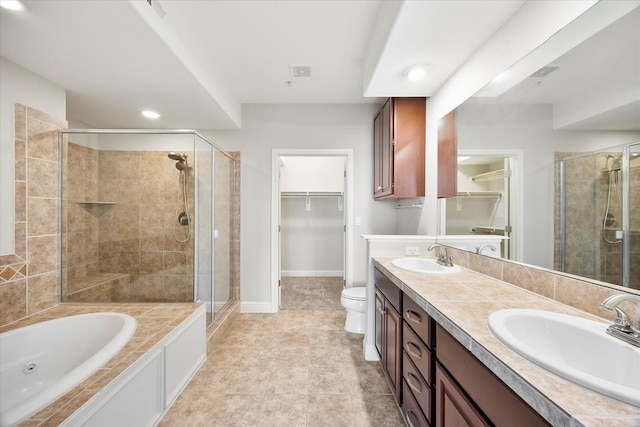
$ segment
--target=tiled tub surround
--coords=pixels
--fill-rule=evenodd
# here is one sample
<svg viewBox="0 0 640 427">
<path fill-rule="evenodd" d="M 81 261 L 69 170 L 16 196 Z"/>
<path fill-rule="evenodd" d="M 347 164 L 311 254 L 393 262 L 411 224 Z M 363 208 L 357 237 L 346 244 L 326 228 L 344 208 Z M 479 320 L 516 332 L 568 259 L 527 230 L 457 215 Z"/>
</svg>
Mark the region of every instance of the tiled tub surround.
<svg viewBox="0 0 640 427">
<path fill-rule="evenodd" d="M 60 296 L 59 281 L 59 182 L 58 129 L 67 127 L 66 122 L 52 117 L 47 114 L 22 105 L 15 105 L 15 253 L 0 256 L 0 326 L 48 308 L 58 303 Z"/>
<path fill-rule="evenodd" d="M 404 271 L 392 266 L 392 257 L 375 257 L 374 264 L 411 298 L 415 301 L 478 359 L 554 426 L 581 426 L 596 427 L 605 426 L 636 427 L 640 425 L 640 408 L 625 404 L 567 381 L 541 368 L 510 350 L 493 336 L 487 325 L 488 315 L 493 311 L 509 308 L 530 308 L 569 314 L 601 321 L 608 321 L 539 294 L 465 268 L 459 274 L 448 276 L 432 276 Z M 562 281 L 554 282 L 552 273 L 546 277 L 539 271 L 538 283 L 541 287 L 548 284 L 561 299 L 572 289 L 571 285 Z M 461 256 L 467 264 L 483 263 L 486 268 L 502 271 L 503 263 L 499 260 L 494 264 L 485 257 L 478 257 L 462 252 Z M 601 294 L 589 297 L 601 302 L 600 295 L 614 293 L 603 289 Z M 548 283 L 543 279 L 552 279 Z M 506 277 L 511 274 L 505 271 Z"/>
<path fill-rule="evenodd" d="M 106 364 L 82 383 L 56 401 L 24 421 L 18 424 L 19 427 L 50 427 L 58 426 L 79 408 L 107 386 L 113 380 L 122 373 L 133 363 L 155 346 L 190 316 L 200 308 L 202 304 L 186 303 L 179 303 L 159 304 L 61 304 L 0 328 L 0 333 L 44 321 L 67 316 L 88 313 L 111 311 L 127 314 L 135 318 L 137 322 L 137 328 L 134 334 L 127 344 Z"/>
</svg>

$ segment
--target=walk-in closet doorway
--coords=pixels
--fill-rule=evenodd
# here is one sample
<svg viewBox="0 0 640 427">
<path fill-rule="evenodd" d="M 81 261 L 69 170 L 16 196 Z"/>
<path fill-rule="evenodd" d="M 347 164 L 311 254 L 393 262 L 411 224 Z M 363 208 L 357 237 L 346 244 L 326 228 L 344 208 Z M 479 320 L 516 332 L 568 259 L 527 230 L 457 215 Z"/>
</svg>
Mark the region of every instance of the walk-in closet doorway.
<svg viewBox="0 0 640 427">
<path fill-rule="evenodd" d="M 284 150 L 273 150 L 272 212 L 272 311 L 291 309 L 340 309 L 340 294 L 343 288 L 351 284 L 352 244 L 350 213 L 352 209 L 352 150 Z"/>
</svg>

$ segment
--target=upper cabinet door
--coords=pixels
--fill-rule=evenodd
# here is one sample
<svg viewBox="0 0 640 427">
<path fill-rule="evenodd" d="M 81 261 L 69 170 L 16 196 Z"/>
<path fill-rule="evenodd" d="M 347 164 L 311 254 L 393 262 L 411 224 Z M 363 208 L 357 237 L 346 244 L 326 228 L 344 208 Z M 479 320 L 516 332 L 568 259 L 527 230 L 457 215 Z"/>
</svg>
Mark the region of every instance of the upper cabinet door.
<svg viewBox="0 0 640 427">
<path fill-rule="evenodd" d="M 425 193 L 425 128 L 426 98 L 390 98 L 385 103 L 374 121 L 374 198 L 378 199 L 391 197 L 396 198 L 423 197 Z"/>
<path fill-rule="evenodd" d="M 380 112 L 376 117 L 374 121 L 374 198 L 380 198 L 390 196 L 393 192 L 393 124 L 392 119 L 393 101 L 389 98 L 383 106 Z"/>
<path fill-rule="evenodd" d="M 456 111 L 454 110 L 439 120 L 438 127 L 438 198 L 456 197 L 457 192 L 457 141 L 456 118 Z"/>
</svg>

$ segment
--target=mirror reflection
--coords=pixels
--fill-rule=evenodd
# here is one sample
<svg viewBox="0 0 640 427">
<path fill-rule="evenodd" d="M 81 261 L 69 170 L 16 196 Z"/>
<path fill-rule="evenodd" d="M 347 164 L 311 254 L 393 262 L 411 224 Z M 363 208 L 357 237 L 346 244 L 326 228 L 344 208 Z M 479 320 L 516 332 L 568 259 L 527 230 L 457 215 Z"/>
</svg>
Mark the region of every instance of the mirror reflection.
<svg viewBox="0 0 640 427">
<path fill-rule="evenodd" d="M 580 17 L 457 108 L 458 166 L 458 196 L 447 200 L 443 207 L 446 234 L 498 234 L 506 237 L 500 251 L 502 257 L 525 263 L 627 286 L 634 266 L 640 266 L 640 202 L 640 161 L 635 157 L 640 139 L 640 8 L 636 7 L 629 12 L 614 16 Z M 560 184 L 555 161 L 567 158 L 567 177 L 581 178 L 565 185 L 566 230 L 564 236 L 560 236 Z M 577 163 L 590 163 L 590 169 L 574 168 Z"/>
</svg>

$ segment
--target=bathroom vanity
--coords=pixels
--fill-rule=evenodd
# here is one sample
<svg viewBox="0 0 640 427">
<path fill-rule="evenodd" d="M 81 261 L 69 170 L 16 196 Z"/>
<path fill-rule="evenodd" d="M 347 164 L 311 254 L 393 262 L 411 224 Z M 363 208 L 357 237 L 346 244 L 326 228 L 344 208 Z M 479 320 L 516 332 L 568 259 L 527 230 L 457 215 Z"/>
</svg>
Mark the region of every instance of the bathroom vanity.
<svg viewBox="0 0 640 427">
<path fill-rule="evenodd" d="M 525 425 L 530 426 L 584 426 L 611 425 L 614 421 L 623 426 L 640 426 L 640 407 L 629 405 L 577 385 L 539 367 L 513 352 L 494 337 L 487 326 L 489 313 L 506 308 L 532 308 L 608 322 L 597 317 L 501 281 L 463 268 L 460 274 L 441 276 L 409 272 L 392 266 L 392 257 L 375 257 L 373 261 L 376 299 L 376 345 L 386 374 L 408 425 L 445 427 L 454 425 L 499 426 Z"/>
</svg>

